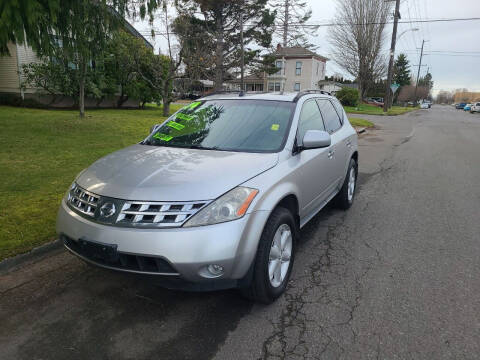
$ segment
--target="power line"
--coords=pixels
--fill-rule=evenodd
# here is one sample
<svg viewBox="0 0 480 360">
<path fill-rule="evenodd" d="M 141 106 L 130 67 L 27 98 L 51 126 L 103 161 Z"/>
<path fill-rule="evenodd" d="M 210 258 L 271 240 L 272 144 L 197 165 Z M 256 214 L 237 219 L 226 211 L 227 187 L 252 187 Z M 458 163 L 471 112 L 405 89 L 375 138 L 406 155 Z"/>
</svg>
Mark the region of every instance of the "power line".
<svg viewBox="0 0 480 360">
<path fill-rule="evenodd" d="M 359 26 L 376 25 L 380 25 L 393 24 L 393 21 L 387 21 L 385 22 L 379 22 L 357 23 L 334 23 L 312 24 L 308 24 L 294 23 L 290 24 L 291 26 L 302 27 L 316 27 L 339 26 Z M 476 21 L 480 20 L 480 17 L 473 17 L 469 18 L 451 18 L 429 19 L 407 19 L 402 21 L 398 21 L 399 24 L 404 24 L 425 23 L 444 22 L 467 21 Z"/>
<path fill-rule="evenodd" d="M 343 23 L 339 22 L 333 23 L 311 24 L 294 23 L 290 23 L 289 26 L 296 27 L 319 27 L 342 26 L 359 26 L 378 25 L 382 25 L 393 24 L 393 21 L 388 21 L 384 22 L 378 22 L 356 23 Z M 468 18 L 452 18 L 430 19 L 410 19 L 402 20 L 398 21 L 399 24 L 408 24 L 423 23 L 446 22 L 469 21 L 476 21 L 480 20 L 480 17 L 472 17 Z M 253 26 L 257 24 L 245 24 L 245 26 Z M 156 35 L 157 34 L 161 35 L 162 33 L 154 31 Z"/>
</svg>

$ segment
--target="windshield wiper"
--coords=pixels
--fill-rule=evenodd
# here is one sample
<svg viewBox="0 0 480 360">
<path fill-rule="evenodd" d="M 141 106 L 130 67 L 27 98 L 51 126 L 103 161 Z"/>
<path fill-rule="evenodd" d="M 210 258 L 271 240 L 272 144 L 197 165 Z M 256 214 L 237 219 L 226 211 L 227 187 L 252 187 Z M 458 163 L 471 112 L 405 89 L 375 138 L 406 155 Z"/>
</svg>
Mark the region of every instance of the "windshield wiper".
<svg viewBox="0 0 480 360">
<path fill-rule="evenodd" d="M 216 146 L 212 147 L 207 147 L 199 145 L 191 145 L 189 146 L 184 146 L 187 148 L 192 149 L 209 150 L 218 150 L 220 149 Z"/>
</svg>

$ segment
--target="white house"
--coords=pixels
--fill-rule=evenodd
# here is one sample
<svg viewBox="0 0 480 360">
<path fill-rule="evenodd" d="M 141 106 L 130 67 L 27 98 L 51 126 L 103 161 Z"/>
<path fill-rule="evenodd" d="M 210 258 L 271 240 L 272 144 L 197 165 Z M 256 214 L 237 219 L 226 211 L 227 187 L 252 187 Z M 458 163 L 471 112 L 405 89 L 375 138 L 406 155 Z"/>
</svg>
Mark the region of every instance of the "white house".
<svg viewBox="0 0 480 360">
<path fill-rule="evenodd" d="M 345 87 L 351 88 L 358 89 L 358 85 L 354 83 L 352 84 L 344 84 L 329 80 L 320 80 L 318 84 L 320 90 L 323 90 L 331 93 L 334 95 L 343 88 L 347 88 Z"/>
<path fill-rule="evenodd" d="M 267 76 L 267 91 L 300 91 L 310 89 L 318 89 L 318 82 L 325 79 L 326 65 L 328 59 L 302 47 L 284 47 L 278 46 L 274 54 L 276 58 L 276 65 L 279 70 L 277 73 Z"/>
<path fill-rule="evenodd" d="M 281 91 L 290 92 L 312 89 L 319 89 L 318 85 L 319 81 L 324 80 L 326 71 L 326 63 L 328 59 L 302 47 L 281 47 L 280 44 L 274 54 L 276 61 L 275 63 L 278 70 L 275 74 L 269 75 L 265 73 L 247 75 L 244 80 L 245 84 L 245 90 L 250 91 L 260 91 L 277 92 Z M 240 89 L 240 80 L 236 79 L 230 82 Z"/>
</svg>

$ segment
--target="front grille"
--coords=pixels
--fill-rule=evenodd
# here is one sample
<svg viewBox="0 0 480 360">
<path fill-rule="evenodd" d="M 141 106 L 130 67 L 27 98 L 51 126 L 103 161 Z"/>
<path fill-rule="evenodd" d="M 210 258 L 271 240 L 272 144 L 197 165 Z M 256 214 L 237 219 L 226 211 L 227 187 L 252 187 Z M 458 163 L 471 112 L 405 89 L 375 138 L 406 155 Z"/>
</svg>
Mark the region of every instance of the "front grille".
<svg viewBox="0 0 480 360">
<path fill-rule="evenodd" d="M 186 221 L 211 202 L 209 201 L 169 202 L 152 202 L 125 200 L 97 195 L 86 190 L 74 183 L 67 196 L 66 203 L 75 211 L 81 215 L 103 224 L 130 227 L 155 228 L 170 228 L 182 226 Z M 104 211 L 104 204 L 108 209 L 113 209 L 113 213 L 106 215 Z"/>
<path fill-rule="evenodd" d="M 157 225 L 161 227 L 173 227 L 180 226 L 201 209 L 209 203 L 205 201 L 199 202 L 142 202 L 134 202 L 126 201 L 123 206 L 117 220 L 118 224 L 145 225 Z"/>
<path fill-rule="evenodd" d="M 73 184 L 73 185 L 68 195 L 67 202 L 76 210 L 83 214 L 93 217 L 97 208 L 100 196 L 91 193 L 81 188 L 77 184 Z"/>
<path fill-rule="evenodd" d="M 66 247 L 76 254 L 89 261 L 98 265 L 114 269 L 133 272 L 146 273 L 153 273 L 173 275 L 178 275 L 177 271 L 164 259 L 150 256 L 135 255 L 118 252 L 116 250 L 107 253 L 104 248 L 109 245 L 100 244 L 83 240 L 76 241 L 66 236 L 63 236 L 63 240 Z"/>
</svg>

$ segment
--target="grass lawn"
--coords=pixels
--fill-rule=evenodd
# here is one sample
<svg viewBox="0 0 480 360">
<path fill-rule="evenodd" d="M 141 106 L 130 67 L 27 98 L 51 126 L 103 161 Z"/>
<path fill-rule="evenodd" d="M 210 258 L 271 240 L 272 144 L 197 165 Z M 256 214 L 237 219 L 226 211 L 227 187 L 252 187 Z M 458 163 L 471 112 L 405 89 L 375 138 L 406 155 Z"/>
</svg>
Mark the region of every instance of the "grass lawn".
<svg viewBox="0 0 480 360">
<path fill-rule="evenodd" d="M 367 120 L 360 118 L 352 117 L 348 117 L 349 120 L 352 125 L 352 126 L 369 128 L 374 126 L 375 125 L 371 122 Z"/>
<path fill-rule="evenodd" d="M 69 186 L 79 172 L 99 158 L 116 150 L 141 141 L 148 133 L 151 126 L 164 120 L 160 107 L 149 107 L 145 110 L 87 110 L 85 119 L 79 119 L 77 110 L 40 110 L 0 106 L 0 204 L 0 260 L 29 250 L 44 243 L 55 239 L 55 220 L 60 201 Z M 182 105 L 172 105 L 171 112 L 178 110 Z"/>
<path fill-rule="evenodd" d="M 358 114 L 377 115 L 384 115 L 382 108 L 375 106 L 367 104 L 360 104 L 357 108 L 355 107 L 345 106 L 345 111 L 348 113 Z M 398 115 L 402 114 L 418 109 L 418 107 L 409 107 L 393 106 L 387 113 L 387 115 Z"/>
</svg>

